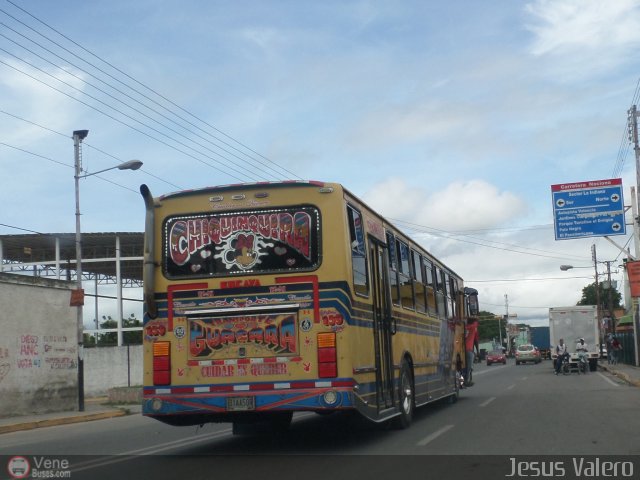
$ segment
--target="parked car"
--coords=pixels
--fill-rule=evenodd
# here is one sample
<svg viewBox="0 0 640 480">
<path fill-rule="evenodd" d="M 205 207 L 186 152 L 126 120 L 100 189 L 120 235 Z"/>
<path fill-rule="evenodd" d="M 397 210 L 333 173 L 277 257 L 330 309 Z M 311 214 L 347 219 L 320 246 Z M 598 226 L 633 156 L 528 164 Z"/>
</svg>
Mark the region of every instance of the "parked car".
<svg viewBox="0 0 640 480">
<path fill-rule="evenodd" d="M 517 365 L 524 362 L 533 362 L 537 364 L 541 362 L 541 357 L 540 353 L 533 345 L 527 344 L 523 344 L 518 347 L 515 354 L 516 364 Z"/>
<path fill-rule="evenodd" d="M 494 363 L 499 363 L 506 364 L 506 356 L 504 352 L 499 350 L 487 353 L 486 358 L 486 363 L 488 367 Z"/>
</svg>

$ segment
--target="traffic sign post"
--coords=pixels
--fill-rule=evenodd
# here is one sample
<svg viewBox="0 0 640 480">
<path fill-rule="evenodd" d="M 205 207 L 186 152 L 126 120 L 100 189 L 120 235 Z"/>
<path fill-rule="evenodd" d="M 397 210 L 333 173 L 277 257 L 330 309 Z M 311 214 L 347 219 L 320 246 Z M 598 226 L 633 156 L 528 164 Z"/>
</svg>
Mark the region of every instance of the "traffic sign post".
<svg viewBox="0 0 640 480">
<path fill-rule="evenodd" d="M 555 239 L 560 240 L 600 236 L 625 235 L 626 231 L 624 215 L 624 205 L 622 189 L 622 179 L 613 179 L 551 185 L 554 216 Z"/>
</svg>

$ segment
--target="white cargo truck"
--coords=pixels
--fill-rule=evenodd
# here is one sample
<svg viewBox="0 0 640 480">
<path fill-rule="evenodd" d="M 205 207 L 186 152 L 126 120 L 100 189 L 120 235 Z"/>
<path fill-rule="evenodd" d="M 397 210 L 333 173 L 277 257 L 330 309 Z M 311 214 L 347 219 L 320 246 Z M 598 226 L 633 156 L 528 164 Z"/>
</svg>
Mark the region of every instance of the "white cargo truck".
<svg viewBox="0 0 640 480">
<path fill-rule="evenodd" d="M 555 347 L 558 343 L 560 338 L 563 338 L 566 345 L 571 356 L 571 364 L 572 368 L 576 368 L 579 357 L 576 352 L 576 346 L 580 338 L 584 338 L 585 342 L 588 346 L 588 354 L 590 370 L 595 371 L 597 367 L 597 362 L 600 355 L 600 339 L 596 305 L 584 306 L 554 307 L 549 309 L 550 340 L 552 345 L 552 357 L 555 363 L 556 356 Z"/>
</svg>

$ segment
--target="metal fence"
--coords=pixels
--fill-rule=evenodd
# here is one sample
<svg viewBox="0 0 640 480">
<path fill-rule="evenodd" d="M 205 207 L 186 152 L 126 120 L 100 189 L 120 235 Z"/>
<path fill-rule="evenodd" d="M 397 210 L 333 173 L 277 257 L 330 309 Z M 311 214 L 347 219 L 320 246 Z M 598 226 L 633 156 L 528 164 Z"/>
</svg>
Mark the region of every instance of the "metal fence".
<svg viewBox="0 0 640 480">
<path fill-rule="evenodd" d="M 617 332 L 616 336 L 622 347 L 622 351 L 618 353 L 618 362 L 631 365 L 635 365 L 635 338 L 633 332 Z"/>
</svg>

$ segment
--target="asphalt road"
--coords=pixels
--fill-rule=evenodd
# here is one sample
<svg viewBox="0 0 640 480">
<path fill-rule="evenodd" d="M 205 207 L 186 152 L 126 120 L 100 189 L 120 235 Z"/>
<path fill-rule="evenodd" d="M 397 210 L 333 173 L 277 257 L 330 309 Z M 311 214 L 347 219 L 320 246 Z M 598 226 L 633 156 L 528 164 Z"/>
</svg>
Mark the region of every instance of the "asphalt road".
<svg viewBox="0 0 640 480">
<path fill-rule="evenodd" d="M 221 458 L 234 463 L 232 469 L 236 472 L 259 458 L 280 470 L 286 457 L 289 472 L 299 472 L 298 468 L 291 468 L 292 457 L 301 464 L 299 468 L 308 468 L 308 455 L 313 456 L 313 464 L 341 457 L 340 465 L 358 472 L 376 466 L 377 458 L 386 457 L 384 464 L 394 476 L 400 456 L 451 455 L 473 456 L 475 468 L 488 461 L 487 454 L 508 456 L 494 459 L 502 469 L 511 467 L 507 457 L 558 455 L 581 456 L 640 455 L 640 419 L 637 414 L 640 403 L 640 389 L 632 387 L 605 373 L 595 372 L 583 375 L 554 376 L 549 362 L 516 366 L 511 359 L 507 365 L 476 365 L 474 386 L 463 390 L 457 403 L 431 405 L 418 410 L 410 429 L 393 430 L 383 426 L 372 425 L 345 415 L 320 416 L 312 413 L 297 414 L 289 431 L 279 435 L 233 436 L 228 424 L 212 424 L 201 427 L 171 427 L 137 415 L 98 421 L 0 435 L 0 456 L 51 456 L 73 458 L 73 478 L 97 478 L 118 475 L 124 478 L 147 478 L 151 467 L 161 467 L 165 474 L 179 463 L 182 470 L 188 471 L 200 462 L 216 458 L 216 470 L 221 468 Z M 191 472 L 189 478 L 206 478 L 211 466 L 207 463 L 201 467 L 205 473 Z M 440 461 L 445 469 L 452 464 L 441 457 L 431 463 L 432 474 Z M 363 456 L 346 461 L 345 455 Z M 134 476 L 122 476 L 123 470 Z"/>
</svg>

